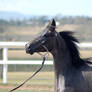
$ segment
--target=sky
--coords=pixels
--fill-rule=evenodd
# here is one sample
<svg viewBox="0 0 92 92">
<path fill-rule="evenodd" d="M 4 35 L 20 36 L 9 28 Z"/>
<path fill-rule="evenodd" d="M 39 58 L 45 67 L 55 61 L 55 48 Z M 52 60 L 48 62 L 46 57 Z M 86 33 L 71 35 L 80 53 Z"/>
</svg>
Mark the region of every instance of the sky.
<svg viewBox="0 0 92 92">
<path fill-rule="evenodd" d="M 59 14 L 63 15 L 78 16 L 78 15 L 80 16 L 84 15 L 85 16 L 91 16 L 92 18 L 92 0 L 0 0 L 0 11 L 10 11 L 17 12 L 25 14 L 34 15 L 51 15 L 51 16 Z"/>
</svg>

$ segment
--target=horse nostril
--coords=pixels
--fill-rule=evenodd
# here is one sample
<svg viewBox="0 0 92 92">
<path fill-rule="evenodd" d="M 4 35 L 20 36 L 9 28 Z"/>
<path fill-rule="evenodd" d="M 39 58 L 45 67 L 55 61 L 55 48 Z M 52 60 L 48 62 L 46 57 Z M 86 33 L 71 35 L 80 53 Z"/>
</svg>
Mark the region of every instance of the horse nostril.
<svg viewBox="0 0 92 92">
<path fill-rule="evenodd" d="M 29 48 L 30 44 L 28 42 L 25 46 L 25 48 Z"/>
<path fill-rule="evenodd" d="M 26 53 L 29 53 L 29 48 L 28 50 L 29 46 L 27 43 L 25 46 Z"/>
<path fill-rule="evenodd" d="M 27 48 L 27 43 L 25 46 L 25 51 Z"/>
<path fill-rule="evenodd" d="M 28 43 L 26 44 L 25 45 L 25 49 L 27 54 L 33 54 L 33 48 L 32 50 L 31 45 L 32 44 Z"/>
<path fill-rule="evenodd" d="M 29 50 L 26 49 L 26 53 L 29 53 Z"/>
</svg>

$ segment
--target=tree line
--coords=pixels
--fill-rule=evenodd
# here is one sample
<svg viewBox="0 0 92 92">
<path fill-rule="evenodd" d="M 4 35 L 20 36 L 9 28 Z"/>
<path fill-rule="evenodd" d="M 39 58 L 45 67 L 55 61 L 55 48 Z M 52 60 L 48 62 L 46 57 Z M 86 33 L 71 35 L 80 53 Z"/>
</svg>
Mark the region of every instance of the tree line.
<svg viewBox="0 0 92 92">
<path fill-rule="evenodd" d="M 78 26 L 73 30 L 76 32 L 78 32 L 78 39 L 79 37 L 81 41 L 92 41 L 92 35 L 91 37 L 92 31 L 92 17 L 84 16 L 65 16 L 57 15 L 53 17 L 45 16 L 36 16 L 29 18 L 25 18 L 21 20 L 19 19 L 15 19 L 17 20 L 12 19 L 8 20 L 0 19 L 0 39 L 1 41 L 5 41 L 7 40 L 11 41 L 11 39 L 15 38 L 15 35 L 18 39 L 19 41 L 20 39 L 20 37 L 23 41 L 29 39 L 28 36 L 20 34 L 21 35 L 15 34 L 14 35 L 13 31 L 16 31 L 17 28 L 22 28 L 23 29 L 24 27 L 24 31 L 27 27 L 27 26 L 33 28 L 33 27 L 36 28 L 40 27 L 44 27 L 44 26 L 47 22 L 53 18 L 55 18 L 55 20 L 60 24 L 58 25 L 62 27 L 62 25 L 68 24 L 72 24 Z M 11 28 L 16 30 L 12 30 L 12 33 L 10 32 L 9 31 Z M 21 29 L 19 29 L 20 32 Z"/>
<path fill-rule="evenodd" d="M 12 20 L 14 19 L 8 20 L 0 19 L 0 26 L 4 26 L 2 25 L 6 26 L 10 26 L 8 25 L 15 26 L 43 26 L 46 22 L 50 20 L 51 19 L 47 16 L 41 16 L 39 17 L 32 17 L 28 19 L 24 18 L 23 20 L 18 20 L 20 19 Z M 53 17 L 56 18 L 54 19 L 60 23 L 60 25 L 69 24 L 92 24 L 92 18 L 91 17 L 83 16 L 74 16 L 76 17 L 70 16 L 62 16 L 64 17 L 60 16 L 62 17 L 58 16 Z"/>
</svg>

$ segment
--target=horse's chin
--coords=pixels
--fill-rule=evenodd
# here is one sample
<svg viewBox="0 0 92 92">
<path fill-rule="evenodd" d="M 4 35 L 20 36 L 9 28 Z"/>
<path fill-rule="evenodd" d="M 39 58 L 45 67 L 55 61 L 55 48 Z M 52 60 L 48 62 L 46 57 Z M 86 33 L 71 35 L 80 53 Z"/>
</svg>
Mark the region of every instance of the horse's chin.
<svg viewBox="0 0 92 92">
<path fill-rule="evenodd" d="M 34 50 L 31 49 L 31 50 L 26 49 L 26 53 L 32 55 L 34 54 Z"/>
<path fill-rule="evenodd" d="M 35 53 L 33 52 L 28 53 L 31 55 L 32 55 Z"/>
<path fill-rule="evenodd" d="M 26 51 L 27 54 L 33 55 L 35 53 L 32 51 Z"/>
</svg>

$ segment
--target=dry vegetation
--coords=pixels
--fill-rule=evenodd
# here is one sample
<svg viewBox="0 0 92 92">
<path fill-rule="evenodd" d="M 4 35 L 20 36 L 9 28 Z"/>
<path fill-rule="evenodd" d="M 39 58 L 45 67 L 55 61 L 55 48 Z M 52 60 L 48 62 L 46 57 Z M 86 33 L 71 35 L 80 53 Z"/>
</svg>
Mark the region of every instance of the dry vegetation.
<svg viewBox="0 0 92 92">
<path fill-rule="evenodd" d="M 8 33 L 6 34 L 10 35 L 8 34 L 14 35 L 12 42 L 13 41 L 17 41 L 15 40 L 22 41 L 29 41 L 33 39 L 37 34 L 43 30 L 44 30 L 45 26 L 43 27 L 32 27 L 28 26 L 24 27 L 18 27 L 12 26 L 8 28 Z M 75 34 L 75 35 L 78 39 L 79 40 L 81 41 L 82 39 L 83 42 L 89 39 L 90 41 L 91 37 L 91 30 L 90 32 L 91 29 L 92 28 L 87 25 L 85 27 L 82 25 L 68 24 L 66 24 L 64 25 L 57 26 L 57 30 L 56 28 L 57 31 L 70 30 L 76 33 Z M 17 58 L 20 59 L 41 59 L 41 57 L 37 54 L 35 54 L 31 56 L 25 53 L 25 51 L 13 51 L 15 50 L 11 51 L 9 49 L 8 55 L 9 53 L 8 57 L 9 55 L 9 59 L 14 59 L 12 58 L 17 59 Z M 89 50 L 85 51 L 87 50 L 83 51 L 82 49 L 81 54 L 81 56 L 84 57 L 91 57 L 92 55 L 92 51 Z M 50 54 L 49 59 L 52 59 L 52 57 Z M 84 29 L 86 28 L 88 31 L 86 31 Z M 84 32 L 82 32 L 83 30 L 84 30 Z M 80 31 L 81 29 L 82 31 Z"/>
<path fill-rule="evenodd" d="M 9 41 L 28 41 L 32 40 L 34 36 L 35 36 L 40 32 L 43 30 L 44 30 L 45 26 L 41 27 L 35 26 L 37 27 L 25 26 L 24 27 L 18 26 L 19 27 L 13 26 L 9 26 L 11 27 L 8 27 L 6 32 L 2 34 L 0 34 L 1 36 L 2 38 L 2 36 L 5 37 L 4 40 L 7 39 Z M 91 37 L 92 32 L 91 29 L 92 31 L 92 26 L 88 25 L 84 25 L 80 24 L 81 25 L 70 24 L 67 24 L 63 25 L 57 26 L 56 30 L 59 31 L 64 31 L 62 30 L 66 31 L 67 30 L 75 32 L 76 37 L 82 42 L 89 41 L 89 43 L 92 39 L 92 35 Z"/>
<path fill-rule="evenodd" d="M 16 92 L 53 92 L 54 82 L 54 73 L 52 72 L 40 72 L 40 73 L 36 75 L 33 79 L 26 83 L 23 87 L 19 88 Z M 34 73 L 32 72 L 28 73 L 30 72 L 20 72 L 22 73 L 18 72 L 8 72 L 8 84 L 5 85 L 1 85 L 1 82 L 0 85 L 0 92 L 7 92 L 11 89 L 15 87 L 21 83 L 26 79 Z"/>
<path fill-rule="evenodd" d="M 33 55 L 25 54 L 27 53 L 23 50 L 24 51 L 15 51 L 17 50 L 10 51 L 9 49 L 8 54 L 9 59 L 23 59 L 21 60 L 26 59 L 41 59 L 43 58 L 36 53 Z M 81 57 L 85 57 L 84 58 L 88 57 L 92 57 L 92 50 L 80 50 L 80 53 Z M 49 53 L 48 59 L 52 59 L 52 55 L 50 54 Z"/>
</svg>

